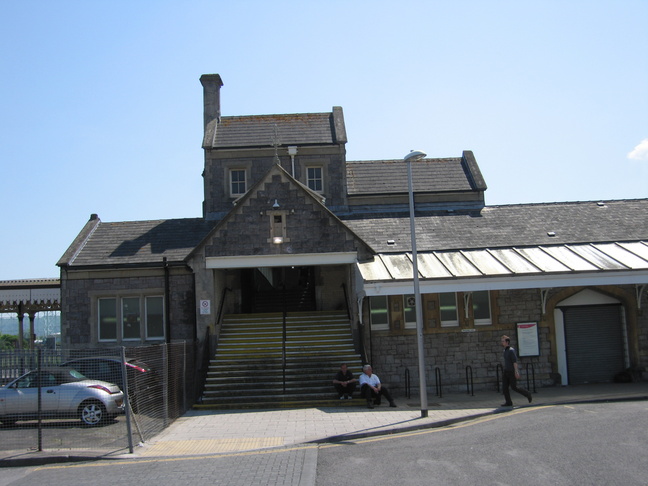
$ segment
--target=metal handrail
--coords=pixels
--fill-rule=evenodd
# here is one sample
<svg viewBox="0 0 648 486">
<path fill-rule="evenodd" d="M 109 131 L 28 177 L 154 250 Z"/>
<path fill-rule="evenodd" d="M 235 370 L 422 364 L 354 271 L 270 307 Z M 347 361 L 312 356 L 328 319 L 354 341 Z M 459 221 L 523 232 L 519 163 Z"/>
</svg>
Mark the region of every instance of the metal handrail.
<svg viewBox="0 0 648 486">
<path fill-rule="evenodd" d="M 351 311 L 349 303 L 347 288 L 345 283 L 343 282 L 341 285 L 344 295 L 345 305 L 347 313 L 347 317 L 351 320 Z"/>
<path fill-rule="evenodd" d="M 436 395 L 440 398 L 442 398 L 442 390 L 441 375 L 441 371 L 439 367 L 435 367 L 435 381 Z"/>
<path fill-rule="evenodd" d="M 283 385 L 283 397 L 285 400 L 286 390 L 286 351 L 287 329 L 287 304 L 286 287 L 285 282 L 282 286 L 283 301 L 282 318 L 283 322 L 282 345 L 282 363 Z"/>
<path fill-rule="evenodd" d="M 473 373 L 472 368 L 470 365 L 466 366 L 466 381 L 467 393 L 474 397 L 474 392 Z M 470 376 L 470 381 L 469 379 Z"/>
<path fill-rule="evenodd" d="M 221 321 L 223 313 L 226 294 L 227 292 L 232 290 L 231 288 L 225 287 L 222 292 L 220 302 L 216 323 L 215 324 L 217 325 L 221 323 Z"/>
</svg>

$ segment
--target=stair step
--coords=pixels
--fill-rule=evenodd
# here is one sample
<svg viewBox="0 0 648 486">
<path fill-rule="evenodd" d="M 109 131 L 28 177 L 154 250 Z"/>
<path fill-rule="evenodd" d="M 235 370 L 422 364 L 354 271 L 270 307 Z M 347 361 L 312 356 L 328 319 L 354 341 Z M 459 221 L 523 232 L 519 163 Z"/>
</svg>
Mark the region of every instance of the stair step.
<svg viewBox="0 0 648 486">
<path fill-rule="evenodd" d="M 231 409 L 236 408 L 265 408 L 319 406 L 352 406 L 353 400 L 338 400 L 332 384 L 333 377 L 341 362 L 347 362 L 351 370 L 358 375 L 361 370 L 360 356 L 355 350 L 349 320 L 345 313 L 336 312 L 290 313 L 286 318 L 285 329 L 286 344 L 284 348 L 284 322 L 282 313 L 226 315 L 221 328 L 216 354 L 210 361 L 201 401 L 195 408 Z"/>
</svg>

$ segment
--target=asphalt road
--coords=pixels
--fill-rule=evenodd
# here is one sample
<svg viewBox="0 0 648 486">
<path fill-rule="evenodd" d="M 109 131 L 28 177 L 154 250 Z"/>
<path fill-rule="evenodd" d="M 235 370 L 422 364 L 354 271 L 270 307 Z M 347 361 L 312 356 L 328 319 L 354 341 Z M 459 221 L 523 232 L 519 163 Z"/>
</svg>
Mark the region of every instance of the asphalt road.
<svg viewBox="0 0 648 486">
<path fill-rule="evenodd" d="M 523 408 L 440 429 L 429 429 L 403 434 L 371 438 L 336 444 L 308 444 L 298 447 L 272 449 L 254 452 L 208 456 L 159 459 L 131 459 L 25 468 L 8 468 L 0 470 L 0 486 L 53 484 L 107 486 L 117 484 L 135 484 L 139 486 L 216 485 L 240 486 L 263 485 L 326 486 L 335 485 L 509 485 L 644 485 L 648 483 L 648 459 L 645 450 L 648 440 L 648 401 Z"/>
<path fill-rule="evenodd" d="M 336 447 L 321 447 L 318 457 L 317 486 L 352 484 L 360 486 L 381 484 L 416 485 L 620 485 L 648 485 L 648 456 L 645 449 L 648 444 L 648 401 L 523 408 L 442 429 L 433 429 L 391 438 L 370 439 Z"/>
</svg>

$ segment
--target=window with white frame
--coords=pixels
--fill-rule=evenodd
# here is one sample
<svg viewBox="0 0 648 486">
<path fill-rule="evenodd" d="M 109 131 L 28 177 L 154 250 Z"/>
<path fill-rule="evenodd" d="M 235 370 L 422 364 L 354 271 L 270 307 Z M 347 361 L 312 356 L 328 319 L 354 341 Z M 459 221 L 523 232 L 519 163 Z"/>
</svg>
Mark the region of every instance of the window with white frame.
<svg viewBox="0 0 648 486">
<path fill-rule="evenodd" d="M 388 305 L 388 301 L 387 296 L 371 296 L 369 299 L 370 316 L 371 330 L 389 330 Z"/>
<path fill-rule="evenodd" d="M 229 171 L 230 181 L 230 195 L 233 197 L 238 197 L 246 193 L 246 173 L 245 169 L 232 169 Z"/>
<path fill-rule="evenodd" d="M 403 295 L 403 304 L 404 326 L 405 329 L 416 329 L 416 301 L 414 295 Z"/>
<path fill-rule="evenodd" d="M 157 340 L 164 338 L 164 301 L 162 296 L 136 296 L 130 295 L 121 297 L 106 297 L 97 299 L 98 335 L 98 341 L 109 342 Z"/>
<path fill-rule="evenodd" d="M 441 327 L 453 327 L 459 325 L 457 305 L 456 293 L 439 293 L 439 301 L 440 315 Z"/>
<path fill-rule="evenodd" d="M 319 193 L 323 192 L 323 171 L 322 167 L 307 167 L 307 186 L 312 190 Z"/>
<path fill-rule="evenodd" d="M 489 291 L 474 291 L 472 294 L 472 303 L 474 323 L 476 325 L 488 325 L 492 324 L 490 301 L 490 295 Z"/>
</svg>

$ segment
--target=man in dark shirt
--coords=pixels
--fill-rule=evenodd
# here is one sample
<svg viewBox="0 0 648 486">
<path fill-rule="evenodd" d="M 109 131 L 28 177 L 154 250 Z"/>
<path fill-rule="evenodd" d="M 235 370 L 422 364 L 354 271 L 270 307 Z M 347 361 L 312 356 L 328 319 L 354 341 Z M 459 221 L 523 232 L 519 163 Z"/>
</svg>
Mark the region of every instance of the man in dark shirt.
<svg viewBox="0 0 648 486">
<path fill-rule="evenodd" d="M 505 399 L 505 403 L 501 406 L 509 407 L 513 406 L 509 388 L 523 395 L 527 398 L 529 403 L 532 401 L 532 396 L 530 392 L 517 386 L 517 381 L 520 377 L 517 360 L 517 355 L 514 348 L 510 346 L 510 338 L 504 334 L 501 339 L 501 345 L 505 348 L 503 354 L 504 363 L 503 372 L 503 391 Z"/>
<path fill-rule="evenodd" d="M 342 363 L 338 372 L 333 380 L 334 387 L 338 393 L 340 399 L 352 399 L 352 395 L 357 385 L 357 379 L 355 379 L 352 372 L 348 370 L 346 363 Z"/>
</svg>

